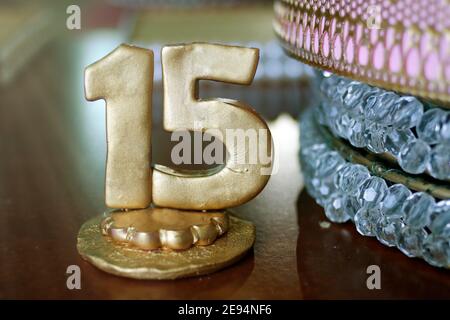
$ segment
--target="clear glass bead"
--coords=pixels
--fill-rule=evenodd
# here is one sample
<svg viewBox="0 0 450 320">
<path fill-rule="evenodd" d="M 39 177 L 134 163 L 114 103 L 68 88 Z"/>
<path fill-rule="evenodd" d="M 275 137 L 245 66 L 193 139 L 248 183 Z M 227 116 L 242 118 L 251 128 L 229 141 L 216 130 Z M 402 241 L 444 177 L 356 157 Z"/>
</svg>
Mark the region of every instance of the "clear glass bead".
<svg viewBox="0 0 450 320">
<path fill-rule="evenodd" d="M 353 114 L 360 116 L 365 118 L 365 112 L 368 104 L 369 106 L 374 102 L 372 97 L 375 97 L 381 94 L 381 90 L 378 88 L 365 85 L 365 90 L 362 96 L 357 105 L 353 110 Z"/>
<path fill-rule="evenodd" d="M 316 143 L 306 147 L 302 147 L 301 150 L 304 155 L 309 155 L 307 156 L 316 155 L 325 152 L 328 148 L 326 144 L 322 143 Z"/>
<path fill-rule="evenodd" d="M 304 177 L 304 181 L 306 189 L 309 195 L 314 199 L 318 198 L 317 197 L 317 193 L 316 191 L 312 185 L 312 181 L 310 177 L 305 175 Z"/>
<path fill-rule="evenodd" d="M 329 149 L 327 145 L 324 143 L 314 143 L 306 147 L 306 143 L 302 143 L 302 148 L 301 150 L 303 154 L 310 155 L 315 155 L 322 154 L 324 151 Z"/>
<path fill-rule="evenodd" d="M 430 159 L 428 165 L 428 170 L 431 176 L 437 179 L 446 180 L 450 180 L 450 145 L 439 144 L 432 148 L 430 155 Z"/>
<path fill-rule="evenodd" d="M 426 111 L 423 115 L 420 122 L 416 128 L 419 138 L 431 145 L 434 144 L 439 143 L 441 139 L 441 130 L 442 128 L 446 129 L 447 127 L 446 121 L 447 115 L 445 111 L 441 109 L 437 108 L 433 108 Z"/>
<path fill-rule="evenodd" d="M 373 121 L 383 125 L 390 125 L 392 121 L 389 116 L 391 109 L 394 104 L 399 98 L 395 93 L 391 92 L 383 92 L 385 93 L 370 96 L 367 100 L 364 112 L 367 120 Z"/>
<path fill-rule="evenodd" d="M 342 97 L 342 103 L 346 109 L 351 110 L 353 110 L 357 105 L 359 100 L 360 100 L 364 93 L 364 85 L 358 82 L 354 81 L 353 81 L 348 84 L 348 85 Z"/>
<path fill-rule="evenodd" d="M 346 213 L 344 209 L 343 202 L 343 198 L 341 194 L 335 194 L 330 198 L 325 207 L 325 214 L 330 221 L 337 223 L 343 223 L 349 220 L 350 218 Z"/>
<path fill-rule="evenodd" d="M 379 207 L 373 208 L 365 208 L 363 207 L 357 211 L 354 217 L 354 223 L 358 232 L 359 233 L 365 236 L 375 236 L 377 223 L 379 218 L 381 217 L 381 213 Z"/>
<path fill-rule="evenodd" d="M 322 80 L 320 84 L 320 90 L 323 95 L 328 96 L 329 91 L 334 85 L 337 81 L 337 77 L 335 76 L 331 76 L 323 79 Z"/>
<path fill-rule="evenodd" d="M 301 153 L 309 157 L 316 157 L 317 159 L 317 155 L 319 155 L 323 153 L 327 150 L 329 149 L 325 143 L 315 143 L 308 146 L 306 146 L 306 140 L 305 143 L 302 143 Z"/>
<path fill-rule="evenodd" d="M 414 135 L 410 129 L 392 129 L 390 130 L 389 130 L 386 136 L 385 146 L 385 150 L 395 156 L 398 156 L 400 150 L 405 144 L 409 143 L 415 139 Z"/>
<path fill-rule="evenodd" d="M 321 179 L 314 176 L 311 179 L 311 184 L 313 188 L 317 191 L 319 191 L 319 190 L 321 183 Z"/>
<path fill-rule="evenodd" d="M 321 177 L 325 177 L 329 176 L 334 172 L 338 170 L 345 162 L 338 152 L 334 151 L 329 151 L 319 156 L 317 160 L 316 174 L 319 178 Z"/>
<path fill-rule="evenodd" d="M 401 219 L 397 218 L 397 219 L 388 218 L 388 217 L 383 216 L 378 219 L 375 231 L 377 239 L 382 243 L 387 246 L 392 247 L 396 246 L 398 241 L 398 237 L 401 229 L 403 227 L 403 223 Z"/>
<path fill-rule="evenodd" d="M 305 184 L 307 188 L 308 193 L 310 194 L 312 198 L 317 199 L 320 197 L 319 191 L 317 187 L 318 182 L 319 184 L 319 179 L 311 177 L 310 175 L 305 175 Z"/>
<path fill-rule="evenodd" d="M 362 207 L 374 207 L 381 203 L 388 191 L 387 183 L 381 178 L 373 176 L 367 179 L 360 185 L 358 195 L 358 200 Z"/>
<path fill-rule="evenodd" d="M 365 135 L 366 128 L 365 126 L 365 122 L 361 119 L 355 119 L 351 124 L 349 130 L 348 139 L 351 144 L 356 147 L 363 148 L 361 147 L 366 147 L 368 142 Z"/>
<path fill-rule="evenodd" d="M 324 144 L 314 144 L 307 147 L 306 146 L 302 146 L 301 150 L 301 154 L 306 157 L 307 157 L 309 161 L 306 161 L 304 165 L 303 164 L 302 169 L 310 171 L 315 169 L 315 167 L 316 169 L 318 164 L 317 160 L 318 160 L 317 154 L 323 154 L 329 148 Z"/>
<path fill-rule="evenodd" d="M 325 105 L 325 109 L 324 111 L 326 115 L 326 122 L 328 126 L 333 127 L 334 127 L 335 120 L 340 114 L 341 113 L 337 104 L 332 103 L 330 104 Z"/>
<path fill-rule="evenodd" d="M 423 258 L 430 264 L 434 266 L 440 267 L 444 267 L 449 268 L 450 266 L 450 242 L 449 238 L 439 237 L 440 236 L 429 235 L 423 244 Z"/>
<path fill-rule="evenodd" d="M 353 122 L 354 122 L 347 113 L 342 113 L 336 117 L 334 122 L 334 126 L 335 130 L 338 135 L 339 136 L 346 139 L 348 138 L 350 132 L 350 128 Z"/>
<path fill-rule="evenodd" d="M 446 115 L 442 117 L 442 124 L 440 130 L 440 140 L 441 142 L 446 144 L 450 144 L 450 112 L 448 111 L 446 111 Z"/>
<path fill-rule="evenodd" d="M 315 187 L 317 191 L 317 196 L 316 200 L 321 206 L 325 206 L 331 195 L 336 192 L 336 189 L 333 182 L 329 179 L 319 178 L 315 178 L 314 181 L 317 181 Z"/>
<path fill-rule="evenodd" d="M 431 217 L 431 213 L 434 208 L 435 204 L 434 198 L 430 195 L 426 193 L 422 192 L 418 192 L 410 196 L 409 196 L 403 204 L 402 209 L 404 216 L 404 220 L 407 225 L 412 228 L 422 228 L 430 224 Z"/>
<path fill-rule="evenodd" d="M 356 213 L 361 207 L 361 206 L 358 201 L 357 198 L 351 195 L 345 195 L 343 198 L 343 207 L 346 214 L 353 220 Z"/>
<path fill-rule="evenodd" d="M 370 177 L 370 174 L 367 168 L 361 165 L 348 163 L 348 164 L 344 166 L 339 170 L 336 173 L 334 181 L 336 187 L 344 193 L 347 194 L 353 194 L 357 192 L 359 187 L 364 181 Z"/>
<path fill-rule="evenodd" d="M 405 129 L 415 127 L 420 121 L 422 117 L 423 113 L 423 105 L 419 100 L 414 97 L 410 96 L 403 96 L 398 99 L 392 107 L 394 111 L 393 114 L 392 125 L 397 128 L 401 129 Z"/>
<path fill-rule="evenodd" d="M 399 153 L 398 159 L 400 167 L 405 171 L 409 173 L 415 174 L 419 174 L 424 172 L 427 166 L 430 159 L 430 154 L 431 150 L 428 144 L 421 140 L 417 139 L 402 146 Z"/>
<path fill-rule="evenodd" d="M 403 253 L 409 257 L 422 257 L 422 252 L 423 244 L 428 234 L 422 229 L 413 229 L 406 226 L 402 228 L 399 234 L 397 246 Z"/>
<path fill-rule="evenodd" d="M 344 78 L 340 78 L 334 86 L 334 88 L 330 88 L 328 96 L 330 97 L 330 100 L 336 103 L 341 103 L 343 97 L 346 91 L 348 83 L 348 80 L 342 79 Z"/>
<path fill-rule="evenodd" d="M 435 204 L 432 210 L 431 217 L 430 216 L 431 222 L 429 226 L 432 233 L 443 237 L 450 238 L 450 200 L 442 200 Z"/>
<path fill-rule="evenodd" d="M 367 141 L 367 147 L 371 152 L 376 153 L 382 153 L 386 151 L 385 147 L 386 137 L 386 128 L 376 123 L 372 122 L 373 123 L 366 123 L 365 137 Z"/>
<path fill-rule="evenodd" d="M 364 117 L 365 119 L 373 121 L 377 118 L 376 113 L 374 110 L 378 100 L 379 96 L 377 92 L 374 92 L 366 97 L 365 103 L 363 107 Z"/>
<path fill-rule="evenodd" d="M 344 178 L 348 175 L 349 170 L 351 170 L 352 164 L 347 162 L 337 170 L 334 176 L 334 183 L 337 189 L 341 191 L 343 191 L 340 186 L 341 186 L 342 180 Z"/>
<path fill-rule="evenodd" d="M 327 119 L 328 117 L 327 112 L 327 108 L 328 108 L 326 103 L 322 101 L 319 104 L 317 107 L 317 111 L 315 114 L 315 116 L 319 124 L 323 125 L 327 125 Z M 305 132 L 310 132 L 307 130 L 305 130 Z"/>
<path fill-rule="evenodd" d="M 382 211 L 385 216 L 389 218 L 400 218 L 403 216 L 403 212 L 402 207 L 407 198 L 411 196 L 412 194 L 410 190 L 402 184 L 396 184 L 389 187 L 387 194 L 383 200 L 382 205 Z"/>
</svg>

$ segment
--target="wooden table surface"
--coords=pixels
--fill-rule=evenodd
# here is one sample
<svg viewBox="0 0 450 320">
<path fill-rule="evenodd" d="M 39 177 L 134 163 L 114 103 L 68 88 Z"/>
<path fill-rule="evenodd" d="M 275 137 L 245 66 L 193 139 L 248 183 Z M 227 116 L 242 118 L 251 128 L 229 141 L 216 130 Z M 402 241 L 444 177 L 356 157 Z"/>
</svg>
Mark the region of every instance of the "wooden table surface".
<svg viewBox="0 0 450 320">
<path fill-rule="evenodd" d="M 386 248 L 375 239 L 359 236 L 351 223 L 323 228 L 319 223 L 325 220 L 322 209 L 302 190 L 301 174 L 298 162 L 298 123 L 286 114 L 271 123 L 281 167 L 260 195 L 249 203 L 234 209 L 235 214 L 256 224 L 257 238 L 253 252 L 236 264 L 222 271 L 207 276 L 173 281 L 142 281 L 125 279 L 102 272 L 80 258 L 76 249 L 76 239 L 79 228 L 89 218 L 105 210 L 103 194 L 105 150 L 104 109 L 101 102 L 94 104 L 84 101 L 80 65 L 70 63 L 58 48 L 47 47 L 13 83 L 0 89 L 0 212 L 0 298 L 125 299 L 237 299 L 430 298 L 450 298 L 450 272 L 431 267 L 421 260 L 408 258 L 395 249 Z M 167 162 L 169 151 L 168 136 L 163 134 L 159 124 L 155 124 L 153 156 L 155 162 Z M 299 101 L 281 101 L 290 94 L 281 94 L 268 110 L 272 115 L 286 111 L 298 110 L 308 96 L 304 95 Z M 368 290 L 366 286 L 366 268 L 373 263 L 381 267 L 381 290 Z M 81 268 L 81 290 L 68 290 L 66 286 L 66 267 L 76 264 Z M 255 101 L 259 94 L 256 90 L 269 90 L 265 86 L 244 88 L 256 93 L 245 98 L 265 116 L 261 101 Z M 233 86 L 222 95 L 233 98 L 243 92 Z M 156 115 L 155 122 L 161 122 Z"/>
</svg>

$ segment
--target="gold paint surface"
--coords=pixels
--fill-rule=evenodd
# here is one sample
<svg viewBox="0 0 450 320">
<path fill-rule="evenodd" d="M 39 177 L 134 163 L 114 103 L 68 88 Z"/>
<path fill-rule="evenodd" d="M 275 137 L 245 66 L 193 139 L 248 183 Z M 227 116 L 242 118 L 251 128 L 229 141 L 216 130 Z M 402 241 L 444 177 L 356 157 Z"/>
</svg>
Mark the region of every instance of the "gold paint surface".
<svg viewBox="0 0 450 320">
<path fill-rule="evenodd" d="M 100 60 L 87 67 L 85 71 L 85 95 L 87 100 L 92 101 L 100 99 L 106 100 L 107 152 L 105 193 L 105 201 L 107 206 L 113 208 L 147 208 L 151 202 L 151 96 L 153 81 L 153 51 L 127 45 L 121 45 L 112 52 Z"/>
<path fill-rule="evenodd" d="M 164 128 L 168 131 L 180 130 L 203 131 L 213 129 L 219 132 L 230 156 L 221 171 L 212 173 L 208 171 L 202 175 L 190 176 L 159 165 L 153 172 L 152 199 L 157 206 L 181 209 L 204 210 L 217 210 L 240 205 L 250 200 L 260 192 L 269 180 L 273 157 L 273 149 L 270 131 L 266 123 L 250 106 L 238 101 L 220 98 L 203 100 L 198 98 L 198 80 L 211 80 L 239 84 L 250 84 L 255 74 L 259 56 L 258 49 L 201 43 L 167 46 L 162 49 L 162 57 L 164 88 Z M 256 134 L 256 141 L 248 142 L 243 145 L 226 139 L 228 129 L 244 131 L 253 130 Z M 255 146 L 259 156 L 255 164 L 245 160 Z M 264 164 L 260 161 L 259 154 L 270 155 L 270 161 Z M 261 134 L 261 130 L 266 133 L 265 137 Z"/>
<path fill-rule="evenodd" d="M 254 77 L 259 57 L 259 49 L 201 43 L 167 46 L 162 49 L 162 59 L 164 86 L 164 128 L 169 131 L 183 130 L 198 131 L 214 130 L 225 145 L 230 155 L 221 171 L 215 172 L 207 171 L 194 175 L 187 175 L 159 165 L 153 172 L 150 167 L 151 147 L 151 101 L 153 66 L 153 54 L 151 50 L 126 45 L 122 45 L 105 57 L 85 69 L 85 95 L 88 100 L 106 99 L 107 108 L 107 139 L 108 145 L 105 190 L 105 202 L 108 207 L 124 209 L 139 209 L 148 207 L 152 201 L 156 206 L 192 210 L 217 210 L 240 205 L 255 197 L 266 185 L 270 177 L 273 158 L 273 144 L 270 131 L 266 123 L 250 106 L 238 101 L 220 98 L 204 100 L 198 98 L 198 80 L 210 80 L 249 85 Z M 227 130 L 233 130 L 236 135 L 229 138 Z"/>
<path fill-rule="evenodd" d="M 154 207 L 141 210 L 123 211 L 114 211 L 104 218 L 101 223 L 101 229 L 103 234 L 110 237 L 116 241 L 128 244 L 137 248 L 145 250 L 153 250 L 161 248 L 179 250 L 185 250 L 194 245 L 210 245 L 219 237 L 227 232 L 229 225 L 229 218 L 227 212 L 210 212 L 206 213 Z"/>
<path fill-rule="evenodd" d="M 249 222 L 229 215 L 230 223 L 228 232 L 213 244 L 208 246 L 196 246 L 184 251 L 161 250 L 157 251 L 145 251 L 121 245 L 102 235 L 100 228 L 101 219 L 105 218 L 101 215 L 86 222 L 81 228 L 78 235 L 77 249 L 81 256 L 98 268 L 109 273 L 120 276 L 137 279 L 172 279 L 203 275 L 211 273 L 227 267 L 241 258 L 252 248 L 255 238 L 255 226 Z"/>
</svg>

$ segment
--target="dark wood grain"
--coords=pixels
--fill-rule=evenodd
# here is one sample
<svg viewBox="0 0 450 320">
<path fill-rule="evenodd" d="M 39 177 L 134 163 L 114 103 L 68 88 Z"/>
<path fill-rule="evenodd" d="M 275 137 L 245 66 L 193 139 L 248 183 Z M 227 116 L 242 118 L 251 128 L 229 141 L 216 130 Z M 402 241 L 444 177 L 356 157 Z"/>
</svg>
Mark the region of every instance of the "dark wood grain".
<svg viewBox="0 0 450 320">
<path fill-rule="evenodd" d="M 318 225 L 325 218 L 320 207 L 301 189 L 301 178 L 297 155 L 298 130 L 294 121 L 275 122 L 274 134 L 279 141 L 280 169 L 272 178 L 265 190 L 254 200 L 234 210 L 237 215 L 254 222 L 257 229 L 257 238 L 253 252 L 235 265 L 209 276 L 172 281 L 138 281 L 113 276 L 100 271 L 81 259 L 76 250 L 76 235 L 82 223 L 105 210 L 103 199 L 105 144 L 103 111 L 83 101 L 81 83 L 63 75 L 82 71 L 71 69 L 58 48 L 48 47 L 14 83 L 0 89 L 0 298 L 125 299 L 245 299 L 418 298 L 450 298 L 450 278 L 448 272 L 436 269 L 417 259 L 409 259 L 396 250 L 384 247 L 375 240 L 358 235 L 351 224 L 333 225 L 326 230 Z M 159 125 L 155 125 L 153 156 L 155 162 L 167 162 L 169 154 L 168 140 Z M 382 290 L 368 290 L 366 286 L 366 267 L 372 264 L 380 265 L 382 273 Z M 66 267 L 73 264 L 80 265 L 82 273 L 82 290 L 68 290 L 66 286 Z M 281 104 L 285 111 L 299 110 L 301 101 Z M 237 89 L 229 89 L 224 96 L 234 97 L 240 94 Z M 267 109 L 274 115 L 284 110 L 275 105 Z M 264 106 L 256 105 L 264 115 Z M 244 90 L 261 90 L 255 86 Z"/>
</svg>

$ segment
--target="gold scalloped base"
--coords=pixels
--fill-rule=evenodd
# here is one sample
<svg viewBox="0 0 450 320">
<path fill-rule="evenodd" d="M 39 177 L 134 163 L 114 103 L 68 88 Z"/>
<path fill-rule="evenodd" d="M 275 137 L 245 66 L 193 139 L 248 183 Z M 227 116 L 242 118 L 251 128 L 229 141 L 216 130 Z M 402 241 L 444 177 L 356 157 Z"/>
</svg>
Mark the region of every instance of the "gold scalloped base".
<svg viewBox="0 0 450 320">
<path fill-rule="evenodd" d="M 101 230 L 103 235 L 111 237 L 113 240 L 124 243 L 145 250 L 168 249 L 181 250 L 185 250 L 194 245 L 210 245 L 227 232 L 229 223 L 228 214 L 224 211 L 214 211 L 206 212 L 190 211 L 166 208 L 151 207 L 145 209 L 122 211 L 118 210 L 110 212 L 106 216 L 101 223 Z"/>
<path fill-rule="evenodd" d="M 83 224 L 78 234 L 77 247 L 79 254 L 86 260 L 103 271 L 119 276 L 137 279 L 155 279 L 159 280 L 183 278 L 208 274 L 224 268 L 234 263 L 244 256 L 253 246 L 255 239 L 255 228 L 252 223 L 229 215 L 229 229 L 227 233 L 212 244 L 207 246 L 196 246 L 184 251 L 163 250 L 151 251 L 145 251 L 118 243 L 109 238 L 102 235 L 100 225 L 104 215 L 99 215 Z"/>
</svg>

